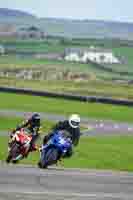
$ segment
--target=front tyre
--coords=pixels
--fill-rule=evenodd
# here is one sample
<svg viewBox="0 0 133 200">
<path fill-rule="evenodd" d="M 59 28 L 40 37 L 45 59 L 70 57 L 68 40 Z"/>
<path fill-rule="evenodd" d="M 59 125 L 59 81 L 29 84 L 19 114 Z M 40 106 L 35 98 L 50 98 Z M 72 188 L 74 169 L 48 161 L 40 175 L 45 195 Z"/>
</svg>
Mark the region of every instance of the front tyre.
<svg viewBox="0 0 133 200">
<path fill-rule="evenodd" d="M 6 159 L 6 163 L 10 163 L 10 162 L 12 158 L 13 157 L 9 154 Z"/>
<path fill-rule="evenodd" d="M 56 164 L 59 158 L 59 154 L 58 150 L 54 147 L 50 147 L 52 148 L 49 148 L 46 150 L 42 152 L 41 158 L 39 163 L 38 164 L 39 167 L 42 168 L 46 168 L 50 165 Z"/>
<path fill-rule="evenodd" d="M 41 158 L 37 164 L 39 168 L 43 168 L 42 165 Z"/>
</svg>

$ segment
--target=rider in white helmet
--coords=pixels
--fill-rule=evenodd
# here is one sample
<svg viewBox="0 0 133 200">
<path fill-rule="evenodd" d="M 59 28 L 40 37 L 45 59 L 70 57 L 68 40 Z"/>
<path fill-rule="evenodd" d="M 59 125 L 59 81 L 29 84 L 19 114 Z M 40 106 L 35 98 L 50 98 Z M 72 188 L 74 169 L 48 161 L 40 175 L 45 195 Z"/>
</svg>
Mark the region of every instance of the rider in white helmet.
<svg viewBox="0 0 133 200">
<path fill-rule="evenodd" d="M 67 132 L 72 141 L 72 144 L 75 146 L 77 146 L 79 142 L 80 136 L 80 116 L 77 114 L 72 114 L 69 118 L 68 120 L 60 121 L 52 128 L 52 130 L 53 128 L 52 133 L 50 133 L 44 137 L 43 142 L 43 144 L 46 144 L 47 142 L 53 134 L 53 132 L 54 132 L 58 130 L 63 130 Z M 71 156 L 72 154 L 72 150 L 68 152 L 68 156 Z"/>
<path fill-rule="evenodd" d="M 75 129 L 79 127 L 80 122 L 80 118 L 78 114 L 72 114 L 69 118 L 69 125 L 73 128 Z"/>
</svg>

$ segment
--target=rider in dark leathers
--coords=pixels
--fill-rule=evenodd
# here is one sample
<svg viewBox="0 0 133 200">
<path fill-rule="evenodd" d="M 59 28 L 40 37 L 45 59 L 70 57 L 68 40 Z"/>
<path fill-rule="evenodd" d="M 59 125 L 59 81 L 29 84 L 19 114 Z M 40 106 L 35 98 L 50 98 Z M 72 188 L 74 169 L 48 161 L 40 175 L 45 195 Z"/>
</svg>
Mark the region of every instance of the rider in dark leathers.
<svg viewBox="0 0 133 200">
<path fill-rule="evenodd" d="M 38 113 L 34 113 L 28 120 L 22 122 L 22 124 L 18 125 L 12 132 L 10 136 L 12 138 L 15 132 L 20 130 L 22 128 L 26 128 L 28 132 L 32 135 L 32 139 L 30 145 L 30 149 L 28 150 L 32 150 L 34 147 L 34 145 L 36 141 L 39 136 L 40 132 L 40 115 Z"/>
<path fill-rule="evenodd" d="M 80 119 L 79 115 L 75 114 L 74 114 L 70 116 L 68 120 L 60 121 L 53 127 L 52 132 L 45 136 L 44 135 L 43 144 L 46 144 L 49 139 L 53 136 L 54 132 L 58 130 L 61 131 L 59 130 L 66 131 L 67 133 L 67 137 L 71 138 L 72 142 L 73 145 L 76 146 L 78 145 L 80 137 Z M 71 149 L 70 148 L 66 154 L 66 157 L 68 157 L 72 156 L 73 151 L 72 148 Z"/>
</svg>

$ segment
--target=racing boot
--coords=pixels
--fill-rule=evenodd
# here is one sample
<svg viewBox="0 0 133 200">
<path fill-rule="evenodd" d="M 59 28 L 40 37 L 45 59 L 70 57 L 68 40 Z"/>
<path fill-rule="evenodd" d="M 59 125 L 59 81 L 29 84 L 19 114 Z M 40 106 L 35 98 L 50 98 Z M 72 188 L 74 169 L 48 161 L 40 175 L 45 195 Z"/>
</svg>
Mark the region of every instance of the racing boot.
<svg viewBox="0 0 133 200">
<path fill-rule="evenodd" d="M 59 159 L 56 164 L 56 166 L 64 167 L 64 163 L 63 159 Z"/>
</svg>

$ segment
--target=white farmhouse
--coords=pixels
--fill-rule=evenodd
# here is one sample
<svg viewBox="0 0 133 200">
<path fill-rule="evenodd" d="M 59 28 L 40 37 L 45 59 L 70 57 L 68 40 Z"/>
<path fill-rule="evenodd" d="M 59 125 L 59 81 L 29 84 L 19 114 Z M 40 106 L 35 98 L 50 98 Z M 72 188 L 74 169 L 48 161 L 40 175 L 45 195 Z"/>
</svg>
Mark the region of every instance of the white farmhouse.
<svg viewBox="0 0 133 200">
<path fill-rule="evenodd" d="M 120 63 L 120 60 L 115 56 L 111 50 L 104 49 L 91 47 L 89 48 L 85 48 L 87 49 L 83 48 L 79 49 L 80 48 L 70 48 L 65 50 L 65 54 L 64 59 L 68 61 L 73 61 L 87 63 L 89 61 L 94 62 L 100 64 L 116 64 Z"/>
<path fill-rule="evenodd" d="M 78 54 L 75 52 L 74 54 L 73 52 L 71 53 L 70 54 L 65 56 L 65 60 L 69 61 L 73 61 L 80 62 L 80 58 Z"/>
</svg>

